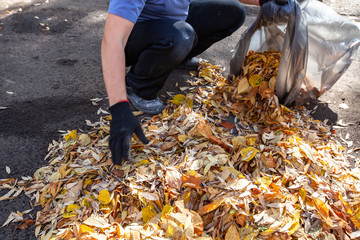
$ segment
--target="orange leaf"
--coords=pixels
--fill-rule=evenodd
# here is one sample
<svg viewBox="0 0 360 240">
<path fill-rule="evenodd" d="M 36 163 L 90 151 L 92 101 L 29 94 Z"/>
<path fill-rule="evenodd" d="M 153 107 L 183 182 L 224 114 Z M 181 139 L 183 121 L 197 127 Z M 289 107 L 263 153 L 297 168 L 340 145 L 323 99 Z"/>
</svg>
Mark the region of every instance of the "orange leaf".
<svg viewBox="0 0 360 240">
<path fill-rule="evenodd" d="M 234 124 L 230 123 L 225 121 L 226 122 L 221 122 L 220 124 L 224 127 L 228 129 L 231 129 L 235 127 Z"/>
<path fill-rule="evenodd" d="M 225 198 L 219 198 L 221 199 L 214 200 L 214 201 L 198 210 L 198 214 L 202 215 L 210 212 L 216 209 L 222 204 L 225 202 Z"/>
<path fill-rule="evenodd" d="M 333 223 L 329 216 L 329 211 L 326 205 L 327 204 L 321 201 L 321 200 L 317 198 L 313 198 L 312 201 L 314 205 L 318 212 L 317 212 L 324 222 L 331 227 L 333 226 Z"/>
<path fill-rule="evenodd" d="M 158 130 L 159 130 L 158 126 L 154 125 L 150 125 L 148 128 L 149 131 Z"/>
<path fill-rule="evenodd" d="M 231 147 L 225 143 L 220 139 L 214 136 L 210 136 L 209 138 L 210 142 L 211 142 L 220 146 L 226 150 L 227 151 L 231 151 Z"/>
<path fill-rule="evenodd" d="M 196 177 L 192 175 L 184 174 L 182 174 L 182 176 L 183 186 L 187 186 L 193 188 L 200 189 L 201 181 Z"/>
</svg>

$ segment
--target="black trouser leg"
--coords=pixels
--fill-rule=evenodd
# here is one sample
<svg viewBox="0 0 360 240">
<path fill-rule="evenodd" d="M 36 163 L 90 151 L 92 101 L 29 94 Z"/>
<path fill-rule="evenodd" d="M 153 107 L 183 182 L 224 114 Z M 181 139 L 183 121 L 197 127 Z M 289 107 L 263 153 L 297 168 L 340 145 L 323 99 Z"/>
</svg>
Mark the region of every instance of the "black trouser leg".
<svg viewBox="0 0 360 240">
<path fill-rule="evenodd" d="M 229 36 L 241 27 L 245 20 L 246 13 L 243 4 L 236 0 L 193 0 L 190 5 L 188 17 L 186 21 L 194 28 L 198 38 L 198 42 L 187 57 L 186 59 L 189 59 L 202 53 L 213 44 Z"/>
<path fill-rule="evenodd" d="M 136 23 L 127 43 L 125 51 L 126 57 L 126 66 L 132 66 L 126 78 L 127 84 L 133 88 L 136 94 L 145 99 L 155 99 L 157 93 L 163 86 L 167 78 L 173 69 L 180 64 L 189 53 L 193 47 L 196 41 L 196 34 L 191 26 L 187 22 L 171 19 L 161 19 L 157 20 L 152 20 Z"/>
<path fill-rule="evenodd" d="M 130 35 L 125 49 L 127 66 L 132 66 L 126 77 L 127 84 L 133 88 L 136 94 L 145 99 L 154 99 L 157 93 L 163 86 L 171 71 L 186 59 L 193 57 L 203 52 L 214 43 L 221 40 L 230 35 L 242 25 L 245 19 L 245 11 L 243 5 L 236 0 L 193 0 L 190 5 L 188 17 L 186 21 L 181 21 L 170 19 L 164 19 L 152 20 L 136 23 Z"/>
</svg>

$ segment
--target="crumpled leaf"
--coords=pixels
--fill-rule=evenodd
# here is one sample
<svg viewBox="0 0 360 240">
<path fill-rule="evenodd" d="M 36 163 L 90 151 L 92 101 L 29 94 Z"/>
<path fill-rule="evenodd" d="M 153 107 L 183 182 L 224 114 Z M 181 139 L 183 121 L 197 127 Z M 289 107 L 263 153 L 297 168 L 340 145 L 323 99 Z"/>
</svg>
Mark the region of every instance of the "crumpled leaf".
<svg viewBox="0 0 360 240">
<path fill-rule="evenodd" d="M 71 130 L 73 131 L 69 131 L 68 134 L 67 133 L 64 137 L 66 141 L 67 139 L 67 141 L 71 139 L 76 139 L 77 135 L 77 130 Z"/>
</svg>

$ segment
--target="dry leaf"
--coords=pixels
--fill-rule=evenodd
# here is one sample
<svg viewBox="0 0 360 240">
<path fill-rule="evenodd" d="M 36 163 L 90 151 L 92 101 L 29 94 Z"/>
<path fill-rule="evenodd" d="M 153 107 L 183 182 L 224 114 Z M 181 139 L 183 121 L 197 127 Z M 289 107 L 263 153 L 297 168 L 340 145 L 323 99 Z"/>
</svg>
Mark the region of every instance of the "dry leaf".
<svg viewBox="0 0 360 240">
<path fill-rule="evenodd" d="M 110 193 L 105 189 L 103 190 L 101 190 L 99 194 L 97 199 L 98 199 L 100 203 L 106 205 L 110 203 L 111 199 Z"/>
<path fill-rule="evenodd" d="M 237 230 L 235 225 L 234 224 L 230 226 L 227 231 L 225 236 L 225 240 L 241 240 L 240 236 Z"/>
</svg>

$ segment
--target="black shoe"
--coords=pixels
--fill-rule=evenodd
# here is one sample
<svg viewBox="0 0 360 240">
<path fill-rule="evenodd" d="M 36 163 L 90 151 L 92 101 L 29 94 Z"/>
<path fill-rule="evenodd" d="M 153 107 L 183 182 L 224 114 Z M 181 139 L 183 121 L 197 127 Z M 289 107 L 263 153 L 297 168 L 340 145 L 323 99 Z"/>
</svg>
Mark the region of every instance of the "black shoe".
<svg viewBox="0 0 360 240">
<path fill-rule="evenodd" d="M 135 94 L 131 87 L 127 86 L 126 85 L 127 95 L 128 98 L 136 109 L 145 113 L 152 114 L 158 114 L 162 112 L 162 111 L 165 107 L 164 105 L 158 97 L 152 100 L 147 100 L 142 98 Z"/>
<path fill-rule="evenodd" d="M 200 62 L 200 59 L 196 57 L 194 57 L 192 58 L 187 60 L 182 63 L 177 67 L 178 69 L 191 70 L 197 70 Z"/>
</svg>

